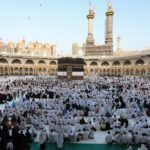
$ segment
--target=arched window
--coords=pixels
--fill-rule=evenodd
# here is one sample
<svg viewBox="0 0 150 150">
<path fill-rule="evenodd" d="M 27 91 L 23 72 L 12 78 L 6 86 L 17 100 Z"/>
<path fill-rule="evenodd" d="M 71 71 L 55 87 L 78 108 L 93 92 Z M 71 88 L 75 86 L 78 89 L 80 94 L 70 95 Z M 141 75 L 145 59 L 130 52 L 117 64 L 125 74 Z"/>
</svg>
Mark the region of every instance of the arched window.
<svg viewBox="0 0 150 150">
<path fill-rule="evenodd" d="M 52 61 L 51 60 L 50 65 L 56 65 L 57 64 L 56 61 Z"/>
<path fill-rule="evenodd" d="M 22 61 L 18 59 L 14 59 L 12 62 L 12 64 L 23 64 L 20 62 Z"/>
<path fill-rule="evenodd" d="M 132 64 L 131 63 L 129 60 L 127 60 L 124 62 L 124 66 L 128 66 Z"/>
<path fill-rule="evenodd" d="M 33 65 L 34 64 L 33 60 L 27 60 L 25 64 Z"/>
<path fill-rule="evenodd" d="M 115 66 L 120 66 L 120 62 L 119 61 L 115 61 L 115 63 L 114 61 L 112 65 Z"/>
<path fill-rule="evenodd" d="M 140 59 L 138 59 L 135 63 L 135 65 L 144 65 L 145 64 L 144 60 Z"/>
<path fill-rule="evenodd" d="M 4 58 L 0 58 L 0 63 L 3 64 L 8 64 L 8 61 Z"/>
<path fill-rule="evenodd" d="M 109 66 L 109 63 L 107 61 L 103 61 L 105 62 L 102 62 L 101 66 Z"/>
<path fill-rule="evenodd" d="M 37 63 L 41 64 L 45 64 L 47 63 L 43 60 L 41 60 Z"/>
<path fill-rule="evenodd" d="M 94 66 L 98 66 L 97 62 L 91 62 L 91 64 L 89 65 Z"/>
</svg>

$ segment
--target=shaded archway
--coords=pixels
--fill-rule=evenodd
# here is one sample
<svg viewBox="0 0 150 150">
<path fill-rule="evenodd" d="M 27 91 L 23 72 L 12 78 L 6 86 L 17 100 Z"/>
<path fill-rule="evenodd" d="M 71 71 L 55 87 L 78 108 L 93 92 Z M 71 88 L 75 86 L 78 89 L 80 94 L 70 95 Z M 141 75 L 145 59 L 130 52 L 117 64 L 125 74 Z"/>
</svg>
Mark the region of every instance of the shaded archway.
<svg viewBox="0 0 150 150">
<path fill-rule="evenodd" d="M 106 61 L 105 61 L 101 63 L 101 66 L 109 66 L 109 63 Z"/>
<path fill-rule="evenodd" d="M 8 64 L 8 61 L 4 58 L 0 58 L 0 64 Z"/>
<path fill-rule="evenodd" d="M 14 73 L 15 75 L 19 75 L 19 68 L 17 67 L 14 68 Z"/>
<path fill-rule="evenodd" d="M 90 66 L 98 66 L 97 62 L 91 62 Z"/>
<path fill-rule="evenodd" d="M 123 65 L 126 66 L 127 66 L 131 65 L 131 61 L 127 60 L 126 60 Z"/>
<path fill-rule="evenodd" d="M 120 62 L 118 61 L 114 61 L 116 62 L 113 62 L 112 66 L 120 66 Z"/>
<path fill-rule="evenodd" d="M 52 61 L 51 60 L 50 65 L 56 65 L 57 64 L 56 61 Z"/>
<path fill-rule="evenodd" d="M 26 64 L 33 65 L 34 64 L 33 60 L 28 60 L 24 63 Z"/>
<path fill-rule="evenodd" d="M 145 63 L 143 59 L 138 59 L 135 63 L 135 65 L 144 65 Z"/>
<path fill-rule="evenodd" d="M 37 63 L 40 64 L 45 64 L 47 63 L 43 60 L 41 60 Z"/>
<path fill-rule="evenodd" d="M 18 59 L 14 59 L 12 62 L 12 64 L 23 64 L 20 62 L 22 61 Z"/>
</svg>

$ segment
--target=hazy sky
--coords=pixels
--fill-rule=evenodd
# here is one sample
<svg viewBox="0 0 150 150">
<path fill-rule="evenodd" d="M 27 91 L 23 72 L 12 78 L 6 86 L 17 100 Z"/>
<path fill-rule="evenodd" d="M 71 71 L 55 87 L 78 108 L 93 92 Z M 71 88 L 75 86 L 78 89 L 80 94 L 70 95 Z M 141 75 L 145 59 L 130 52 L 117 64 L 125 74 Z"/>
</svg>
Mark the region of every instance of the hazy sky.
<svg viewBox="0 0 150 150">
<path fill-rule="evenodd" d="M 0 38 L 2 38 L 4 42 L 12 41 L 16 42 L 20 40 L 24 37 L 28 41 L 35 41 L 55 43 L 58 45 L 58 51 L 62 51 L 66 53 L 71 53 L 72 42 L 78 42 L 81 46 L 85 41 L 87 36 L 87 21 L 86 16 L 88 12 L 89 6 L 89 0 L 0 0 Z M 124 49 L 144 49 L 150 47 L 150 0 L 112 0 L 113 4 L 113 8 L 115 13 L 114 18 L 114 48 L 116 48 L 116 44 L 117 36 L 120 32 L 121 38 L 121 47 Z M 94 6 L 95 11 L 96 15 L 94 19 L 94 37 L 97 44 L 104 44 L 104 33 L 105 13 L 107 9 L 107 0 L 90 0 Z"/>
</svg>

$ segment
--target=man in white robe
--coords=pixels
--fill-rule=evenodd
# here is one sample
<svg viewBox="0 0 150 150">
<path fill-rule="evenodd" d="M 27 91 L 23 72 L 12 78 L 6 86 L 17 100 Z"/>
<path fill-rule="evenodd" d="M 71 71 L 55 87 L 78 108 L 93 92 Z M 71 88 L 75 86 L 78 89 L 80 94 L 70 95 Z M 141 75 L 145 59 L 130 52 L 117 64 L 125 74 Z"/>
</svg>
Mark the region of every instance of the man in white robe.
<svg viewBox="0 0 150 150">
<path fill-rule="evenodd" d="M 44 150 L 46 145 L 47 137 L 47 135 L 45 131 L 43 130 L 42 130 L 39 136 L 39 140 L 40 150 Z"/>
<path fill-rule="evenodd" d="M 108 134 L 105 139 L 107 144 L 112 144 L 113 143 L 112 136 L 109 131 Z"/>
<path fill-rule="evenodd" d="M 49 134 L 49 142 L 53 143 L 54 142 L 55 142 L 56 133 L 52 130 L 51 130 Z"/>
<path fill-rule="evenodd" d="M 62 131 L 61 133 L 60 129 L 56 135 L 56 143 L 59 150 L 61 150 L 63 146 L 64 141 L 64 137 Z"/>
</svg>

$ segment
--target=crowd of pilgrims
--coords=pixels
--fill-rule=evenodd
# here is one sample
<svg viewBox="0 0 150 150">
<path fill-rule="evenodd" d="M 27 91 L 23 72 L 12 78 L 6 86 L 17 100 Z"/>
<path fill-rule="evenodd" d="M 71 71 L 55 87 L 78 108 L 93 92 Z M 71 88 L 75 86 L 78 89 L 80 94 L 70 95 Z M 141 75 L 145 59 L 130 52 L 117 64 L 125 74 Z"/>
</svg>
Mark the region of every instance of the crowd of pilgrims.
<svg viewBox="0 0 150 150">
<path fill-rule="evenodd" d="M 62 148 L 64 142 L 77 142 L 84 140 L 94 139 L 95 132 L 108 132 L 105 139 L 107 144 L 124 144 L 128 145 L 133 144 L 144 144 L 145 147 L 140 150 L 147 150 L 150 143 L 150 126 L 148 123 L 148 118 L 150 114 L 150 80 L 148 79 L 136 77 L 93 77 L 82 80 L 76 80 L 72 81 L 64 80 L 60 80 L 54 77 L 37 77 L 32 76 L 28 77 L 17 77 L 19 78 L 9 77 L 0 84 L 0 95 L 6 95 L 2 101 L 6 102 L 4 110 L 0 112 L 1 121 L 0 134 L 0 149 L 5 150 L 5 149 L 16 150 L 26 150 L 30 148 L 31 142 L 38 139 L 41 150 L 45 148 L 46 142 L 57 143 L 58 148 Z M 12 103 L 10 104 L 9 96 L 12 97 Z M 17 97 L 20 100 L 16 101 Z"/>
</svg>

